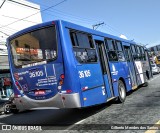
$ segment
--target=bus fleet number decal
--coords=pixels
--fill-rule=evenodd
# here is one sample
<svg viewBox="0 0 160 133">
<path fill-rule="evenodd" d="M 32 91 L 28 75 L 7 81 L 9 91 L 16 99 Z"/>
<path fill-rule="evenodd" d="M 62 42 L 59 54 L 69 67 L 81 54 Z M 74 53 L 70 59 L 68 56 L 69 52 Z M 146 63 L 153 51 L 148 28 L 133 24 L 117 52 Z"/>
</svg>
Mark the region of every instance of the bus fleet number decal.
<svg viewBox="0 0 160 133">
<path fill-rule="evenodd" d="M 91 75 L 91 74 L 90 70 L 83 70 L 85 71 L 81 71 L 77 72 L 79 73 L 79 78 L 81 78 L 90 77 Z"/>
<path fill-rule="evenodd" d="M 44 75 L 43 72 L 44 71 L 34 71 L 29 73 L 30 77 L 30 78 L 39 77 Z"/>
</svg>

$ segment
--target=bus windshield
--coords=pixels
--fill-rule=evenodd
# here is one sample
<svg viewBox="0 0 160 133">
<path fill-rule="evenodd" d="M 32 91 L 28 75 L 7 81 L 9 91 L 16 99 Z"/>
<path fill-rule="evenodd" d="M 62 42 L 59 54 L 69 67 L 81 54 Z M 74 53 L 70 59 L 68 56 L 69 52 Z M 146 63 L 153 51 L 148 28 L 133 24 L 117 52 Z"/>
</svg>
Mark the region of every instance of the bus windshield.
<svg viewBox="0 0 160 133">
<path fill-rule="evenodd" d="M 15 67 L 19 67 L 21 68 L 23 67 L 27 67 L 31 66 L 31 64 L 39 62 L 46 61 L 44 62 L 55 60 L 57 56 L 57 48 L 56 31 L 55 26 L 51 26 L 53 27 L 49 27 L 41 29 L 36 30 L 20 36 L 12 40 L 11 39 L 10 45 L 11 43 L 11 52 L 13 60 Z"/>
</svg>

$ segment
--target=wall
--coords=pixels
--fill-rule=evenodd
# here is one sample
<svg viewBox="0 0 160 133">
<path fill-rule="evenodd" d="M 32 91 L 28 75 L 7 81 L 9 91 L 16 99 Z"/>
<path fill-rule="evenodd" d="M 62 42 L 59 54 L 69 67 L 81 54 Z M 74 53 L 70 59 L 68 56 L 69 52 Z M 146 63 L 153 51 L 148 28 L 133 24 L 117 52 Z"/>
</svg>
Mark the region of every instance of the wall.
<svg viewBox="0 0 160 133">
<path fill-rule="evenodd" d="M 27 27 L 37 24 L 42 22 L 41 13 L 36 13 L 40 11 L 40 6 L 24 0 L 6 0 L 5 3 L 4 0 L 0 0 L 0 35 L 0 42 L 5 42 L 8 35 L 11 35 L 16 32 Z M 3 1 L 4 3 L 3 5 Z M 36 15 L 33 15 L 34 14 Z M 30 16 L 32 17 L 29 17 Z"/>
<path fill-rule="evenodd" d="M 7 50 L 5 46 L 1 44 L 5 44 L 6 40 L 6 39 L 8 36 L 13 34 L 18 31 L 28 27 L 42 22 L 41 13 L 39 12 L 40 10 L 40 6 L 36 4 L 23 0 L 0 0 L 0 73 L 2 70 L 9 69 L 8 62 Z M 34 14 L 36 15 L 33 15 Z M 29 17 L 30 16 L 32 17 Z"/>
</svg>

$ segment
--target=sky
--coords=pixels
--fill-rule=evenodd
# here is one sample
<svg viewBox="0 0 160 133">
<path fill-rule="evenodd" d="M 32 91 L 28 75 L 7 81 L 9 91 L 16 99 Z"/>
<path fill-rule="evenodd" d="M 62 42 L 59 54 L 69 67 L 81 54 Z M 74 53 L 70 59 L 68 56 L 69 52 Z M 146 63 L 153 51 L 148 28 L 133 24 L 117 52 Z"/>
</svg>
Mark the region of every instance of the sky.
<svg viewBox="0 0 160 133">
<path fill-rule="evenodd" d="M 104 22 L 104 24 L 100 26 L 95 30 L 97 30 L 110 34 L 117 36 L 123 35 L 127 37 L 127 39 L 132 40 L 133 40 L 138 43 L 140 43 L 149 47 L 151 46 L 160 44 L 160 15 L 159 17 L 160 11 L 160 0 L 64 0 L 66 1 L 60 0 L 27 0 L 29 1 L 40 5 L 42 13 L 42 16 L 43 22 L 52 21 L 50 20 L 60 19 L 75 23 L 92 29 L 92 25 Z M 46 9 L 51 6 L 55 6 L 54 7 L 44 11 L 42 10 Z M 60 4 L 58 3 L 63 2 Z"/>
</svg>

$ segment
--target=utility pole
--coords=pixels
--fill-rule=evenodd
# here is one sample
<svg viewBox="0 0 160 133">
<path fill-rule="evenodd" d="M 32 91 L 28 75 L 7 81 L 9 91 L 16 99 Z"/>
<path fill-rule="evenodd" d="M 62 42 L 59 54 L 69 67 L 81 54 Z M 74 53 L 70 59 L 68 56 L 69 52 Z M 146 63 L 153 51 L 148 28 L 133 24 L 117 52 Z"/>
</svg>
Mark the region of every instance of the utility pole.
<svg viewBox="0 0 160 133">
<path fill-rule="evenodd" d="M 97 24 L 93 25 L 92 24 L 93 30 L 96 30 L 99 26 L 104 24 L 104 22 L 100 23 Z"/>
</svg>

